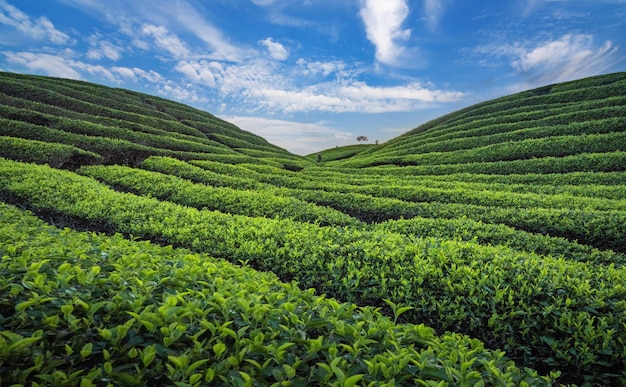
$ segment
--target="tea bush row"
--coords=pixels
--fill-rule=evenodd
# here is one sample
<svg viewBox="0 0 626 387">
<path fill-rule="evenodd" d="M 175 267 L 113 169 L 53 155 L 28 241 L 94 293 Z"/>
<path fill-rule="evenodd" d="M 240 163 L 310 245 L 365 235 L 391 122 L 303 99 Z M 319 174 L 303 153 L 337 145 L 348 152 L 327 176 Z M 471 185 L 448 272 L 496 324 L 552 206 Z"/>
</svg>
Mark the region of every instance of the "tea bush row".
<svg viewBox="0 0 626 387">
<path fill-rule="evenodd" d="M 168 244 L 186 247 L 237 262 L 244 261 L 262 270 L 271 270 L 287 281 L 293 280 L 343 300 L 364 305 L 385 306 L 382 300 L 387 299 L 395 305 L 409 305 L 414 308 L 404 312 L 402 321 L 421 322 L 440 331 L 464 332 L 504 351 L 524 365 L 545 370 L 552 367 L 563 371 L 568 381 L 610 384 L 626 377 L 618 371 L 624 368 L 624 325 L 626 272 L 621 269 L 519 252 L 502 247 L 483 246 L 473 243 L 432 238 L 415 238 L 383 231 L 363 231 L 352 228 L 325 227 L 292 221 L 245 217 L 198 210 L 148 198 L 115 192 L 89 178 L 40 166 L 4 161 L 0 164 L 0 190 L 5 198 L 29 207 L 47 216 L 60 215 L 85 222 L 91 227 L 107 229 Z"/>
<path fill-rule="evenodd" d="M 403 167 L 389 165 L 383 166 L 359 169 L 354 168 L 320 167 L 309 167 L 298 174 L 311 180 L 327 179 L 334 181 L 338 181 L 353 185 L 373 184 L 379 181 L 383 184 L 388 183 L 400 182 L 404 185 L 418 184 L 428 181 L 437 181 L 493 184 L 539 186 L 562 186 L 567 185 L 576 186 L 583 185 L 608 186 L 602 188 L 618 189 L 620 185 L 626 185 L 626 171 L 599 172 L 589 171 L 578 171 L 559 173 L 488 174 L 461 172 L 446 174 L 448 175 L 434 174 L 430 175 L 423 173 L 423 169 L 416 167 Z"/>
<path fill-rule="evenodd" d="M 522 194 L 557 195 L 562 195 L 619 200 L 626 199 L 626 176 L 625 172 L 552 174 L 544 175 L 533 174 L 519 175 L 477 175 L 469 174 L 435 175 L 418 175 L 406 176 L 378 174 L 356 174 L 351 171 L 325 170 L 309 168 L 298 175 L 308 181 L 324 181 L 318 184 L 322 187 L 333 184 L 364 187 L 393 185 L 406 189 L 425 186 L 436 188 L 453 190 L 458 189 L 480 191 L 510 192 Z M 196 163 L 193 159 L 190 163 Z"/>
<path fill-rule="evenodd" d="M 562 237 L 602 249 L 613 249 L 620 252 L 626 252 L 622 237 L 626 232 L 626 211 L 606 211 L 575 209 L 565 209 L 496 207 L 457 203 L 423 202 L 415 203 L 394 199 L 381 198 L 355 193 L 335 193 L 323 191 L 303 190 L 288 190 L 290 196 L 334 208 L 368 223 L 377 222 L 393 219 L 420 217 L 437 218 L 457 218 L 463 216 L 488 223 L 503 224 L 530 232 Z"/>
<path fill-rule="evenodd" d="M 87 165 L 97 163 L 101 161 L 101 157 L 93 152 L 88 152 L 70 145 L 38 141 L 6 136 L 0 136 L 0 157 L 26 162 L 42 164 L 48 164 L 53 167 L 61 168 L 59 167 L 71 168 L 78 165 Z"/>
<path fill-rule="evenodd" d="M 359 160 L 354 160 L 351 166 L 342 164 L 341 168 L 362 168 L 367 167 L 372 173 L 376 173 L 392 171 L 399 172 L 395 167 L 404 167 L 401 174 L 420 175 L 444 175 L 464 173 L 475 174 L 491 174 L 504 175 L 513 174 L 517 175 L 530 174 L 561 174 L 575 172 L 610 172 L 626 170 L 626 152 L 622 151 L 600 153 L 588 153 L 559 157 L 546 157 L 522 160 L 486 162 L 479 162 L 456 164 L 424 165 L 417 166 L 412 163 L 407 163 L 394 158 L 385 160 L 375 158 Z"/>
<path fill-rule="evenodd" d="M 205 157 L 214 158 L 213 154 L 184 151 L 175 151 L 143 145 L 124 140 L 105 137 L 99 137 L 73 133 L 62 130 L 53 129 L 24 122 L 0 118 L 0 136 L 16 137 L 47 142 L 54 142 L 74 146 L 84 150 L 99 154 L 102 158 L 104 163 L 111 164 L 137 165 L 150 156 L 157 155 L 177 157 L 181 159 L 201 159 Z"/>
<path fill-rule="evenodd" d="M 80 168 L 77 173 L 95 178 L 111 186 L 133 192 L 143 196 L 151 196 L 161 199 L 201 209 L 217 210 L 221 212 L 258 217 L 289 219 L 300 221 L 311 222 L 322 225 L 353 226 L 360 224 L 356 219 L 332 209 L 319 206 L 293 198 L 275 195 L 270 192 L 246 190 L 240 190 L 224 187 L 213 187 L 202 184 L 196 184 L 184 179 L 170 175 L 120 166 L 93 166 Z"/>
<path fill-rule="evenodd" d="M 525 232 L 500 224 L 483 223 L 464 216 L 456 219 L 424 218 L 419 217 L 408 219 L 393 220 L 374 225 L 371 228 L 407 235 L 413 235 L 417 237 L 432 237 L 475 242 L 484 245 L 502 245 L 520 251 L 535 253 L 539 255 L 549 255 L 553 257 L 561 257 L 567 260 L 571 260 L 623 267 L 626 262 L 626 254 L 616 253 L 612 251 L 600 250 L 561 238 Z"/>
<path fill-rule="evenodd" d="M 479 340 L 452 333 L 436 336 L 434 330 L 423 325 L 397 324 L 373 309 L 339 302 L 301 290 L 294 284 L 280 283 L 274 275 L 231 264 L 189 251 L 90 233 L 82 233 L 48 226 L 24 211 L 0 203 L 0 312 L 0 380 L 7 384 L 86 386 L 105 385 L 272 385 L 335 385 L 339 386 L 468 384 L 473 385 L 548 385 L 550 380 L 528 369 L 520 370 L 498 350 L 488 351 Z"/>
<path fill-rule="evenodd" d="M 500 112 L 498 115 L 474 120 L 454 125 L 446 124 L 439 125 L 425 132 L 392 141 L 387 148 L 397 148 L 408 145 L 411 141 L 430 142 L 454 139 L 462 137 L 469 137 L 501 133 L 530 128 L 551 127 L 562 127 L 562 131 L 567 126 L 573 124 L 577 125 L 586 122 L 622 116 L 625 110 L 624 105 L 626 97 L 622 96 L 616 96 L 606 99 L 574 103 L 567 106 L 560 106 L 556 108 L 547 108 L 543 106 L 536 106 L 531 111 L 517 110 Z"/>
<path fill-rule="evenodd" d="M 322 190 L 281 188 L 273 191 L 277 194 L 292 197 L 319 205 L 333 208 L 367 223 L 374 223 L 393 219 L 418 217 L 451 219 L 465 216 L 488 223 L 503 224 L 530 232 L 562 237 L 602 249 L 614 249 L 619 252 L 624 252 L 623 236 L 626 232 L 626 211 L 575 210 L 569 209 L 497 207 L 458 203 L 430 202 L 409 202 L 397 199 L 372 196 L 353 192 L 330 192 Z M 198 182 L 213 184 L 213 182 L 250 188 L 260 188 L 264 186 L 255 180 L 223 175 L 194 166 L 182 161 L 165 158 L 150 158 L 141 166 L 152 170 L 175 175 Z"/>
<path fill-rule="evenodd" d="M 99 115 L 95 115 L 67 108 L 9 95 L 2 93 L 0 89 L 0 104 L 17 108 L 28 109 L 38 112 L 71 119 L 77 119 L 108 126 L 115 126 L 127 129 L 136 130 L 140 130 L 148 133 L 156 131 L 160 134 L 166 133 L 172 136 L 189 136 L 195 139 L 206 138 L 204 134 L 197 129 L 188 127 L 177 122 L 167 121 L 163 121 L 162 124 L 157 126 L 147 125 L 133 121 Z"/>
<path fill-rule="evenodd" d="M 528 192 L 522 193 L 511 192 L 507 185 L 501 185 L 497 187 L 475 184 L 463 184 L 448 182 L 432 183 L 431 179 L 422 179 L 421 184 L 413 179 L 409 182 L 400 182 L 392 178 L 382 182 L 379 178 L 366 184 L 354 182 L 350 184 L 340 183 L 346 181 L 346 173 L 334 182 L 327 179 L 311 179 L 295 174 L 286 174 L 277 169 L 266 166 L 249 165 L 235 166 L 228 166 L 215 162 L 191 160 L 189 163 L 211 171 L 237 177 L 249 176 L 261 182 L 279 187 L 320 190 L 331 192 L 357 193 L 384 198 L 393 198 L 413 202 L 428 202 L 435 201 L 443 203 L 461 203 L 488 206 L 524 208 L 534 207 L 555 208 L 579 208 L 599 210 L 626 210 L 626 201 L 620 200 L 609 200 L 605 197 L 595 198 L 594 187 L 589 187 L 584 193 L 586 197 L 568 194 L 564 188 L 562 193 L 549 195 L 544 191 L 537 194 Z"/>
<path fill-rule="evenodd" d="M 391 147 L 384 151 L 377 152 L 376 155 L 393 155 L 397 156 L 435 152 L 450 152 L 460 150 L 464 150 L 513 141 L 519 141 L 557 136 L 574 135 L 603 134 L 622 131 L 626 123 L 626 118 L 606 118 L 590 121 L 563 124 L 542 124 L 542 126 L 532 126 L 527 123 L 517 124 L 515 128 L 503 127 L 499 125 L 492 127 L 482 127 L 473 131 L 454 132 L 454 136 L 443 136 L 427 140 L 417 136 L 413 142 L 400 146 Z M 626 108 L 625 112 L 619 112 L 626 116 Z M 607 113 L 604 117 L 612 115 Z"/>
<path fill-rule="evenodd" d="M 192 165 L 184 161 L 168 157 L 162 157 L 152 156 L 143 161 L 139 167 L 148 170 L 176 176 L 183 178 L 217 187 L 230 187 L 240 189 L 251 189 L 262 188 L 264 185 L 253 178 L 247 177 L 230 176 L 202 169 L 196 165 Z"/>
<path fill-rule="evenodd" d="M 232 150 L 218 143 L 209 144 L 193 141 L 178 139 L 165 135 L 158 135 L 154 133 L 144 133 L 117 127 L 96 124 L 81 120 L 62 118 L 53 115 L 34 112 L 29 109 L 19 109 L 6 106 L 0 106 L 0 116 L 13 120 L 27 122 L 36 125 L 73 133 L 97 137 L 106 137 L 113 138 L 152 147 L 179 151 L 209 153 L 232 153 Z"/>
<path fill-rule="evenodd" d="M 197 134 L 199 129 L 182 123 L 170 116 L 157 110 L 143 106 L 135 108 L 138 112 L 123 110 L 129 107 L 123 103 L 116 108 L 116 98 L 99 98 L 100 104 L 88 102 L 89 93 L 80 92 L 62 85 L 57 85 L 51 88 L 43 88 L 39 86 L 42 79 L 36 78 L 29 82 L 27 77 L 22 76 L 15 80 L 3 73 L 0 79 L 3 94 L 10 97 L 25 99 L 50 105 L 94 116 L 102 116 L 114 119 L 119 119 L 144 125 L 189 134 Z M 242 131 L 236 127 L 206 113 L 203 117 L 201 133 L 211 132 L 211 128 L 218 129 L 226 134 L 249 140 L 251 144 L 266 144 L 268 149 L 278 149 L 259 137 Z M 94 95 L 102 92 L 117 95 L 123 93 L 108 91 L 103 85 L 95 88 Z M 54 90 L 70 92 L 88 99 L 78 99 Z M 225 126 L 229 129 L 221 129 Z"/>
<path fill-rule="evenodd" d="M 573 136 L 560 136 L 509 142 L 456 151 L 405 155 L 383 154 L 375 154 L 363 159 L 358 158 L 345 160 L 339 164 L 345 167 L 360 167 L 387 164 L 429 166 L 427 165 L 439 166 L 443 164 L 459 164 L 463 166 L 473 163 L 500 162 L 505 161 L 533 161 L 537 158 L 562 157 L 583 154 L 588 154 L 618 152 L 626 149 L 626 132 L 581 135 Z"/>
<path fill-rule="evenodd" d="M 160 199 L 201 209 L 214 209 L 223 212 L 251 216 L 276 217 L 301 221 L 307 221 L 322 225 L 345 225 L 358 226 L 358 221 L 344 214 L 287 197 L 275 196 L 272 190 L 235 190 L 231 188 L 212 187 L 193 183 L 173 176 L 118 166 L 95 166 L 78 169 L 78 173 L 95 178 L 117 189 L 121 188 L 145 196 L 149 195 Z M 383 223 L 381 229 L 399 233 L 420 236 L 433 236 L 453 239 L 458 237 L 469 241 L 476 240 L 482 244 L 503 244 L 522 251 L 535 252 L 541 255 L 562 256 L 569 259 L 619 265 L 624 260 L 624 256 L 608 251 L 601 251 L 560 238 L 554 238 L 542 235 L 532 234 L 501 225 L 486 224 L 468 219 L 436 219 L 414 218 L 410 220 Z"/>
<path fill-rule="evenodd" d="M 478 119 L 482 116 L 495 117 L 507 111 L 517 111 L 526 109 L 527 111 L 538 110 L 538 106 L 547 109 L 561 105 L 573 104 L 577 105 L 584 101 L 588 103 L 591 101 L 599 101 L 623 95 L 623 90 L 626 83 L 622 74 L 621 79 L 613 83 L 591 88 L 583 87 L 576 89 L 541 95 L 537 95 L 530 91 L 525 94 L 515 94 L 477 104 L 457 112 L 451 114 L 447 117 L 446 124 L 454 123 L 469 122 Z"/>
</svg>

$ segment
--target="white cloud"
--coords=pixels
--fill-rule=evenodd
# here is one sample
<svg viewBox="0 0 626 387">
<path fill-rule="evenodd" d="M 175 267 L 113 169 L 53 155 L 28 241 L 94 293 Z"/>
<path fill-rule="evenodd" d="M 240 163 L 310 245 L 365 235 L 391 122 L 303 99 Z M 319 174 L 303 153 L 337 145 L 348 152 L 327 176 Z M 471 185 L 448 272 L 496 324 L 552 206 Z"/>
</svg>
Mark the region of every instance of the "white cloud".
<svg viewBox="0 0 626 387">
<path fill-rule="evenodd" d="M 301 73 L 306 76 L 316 76 L 321 74 L 322 76 L 327 77 L 334 73 L 340 77 L 347 78 L 356 75 L 356 72 L 352 71 L 347 71 L 347 66 L 345 62 L 341 61 L 316 61 L 310 62 L 300 57 L 296 63 L 302 68 Z"/>
<path fill-rule="evenodd" d="M 437 29 L 441 18 L 445 9 L 446 0 L 424 0 L 424 10 L 427 27 L 432 31 Z"/>
<path fill-rule="evenodd" d="M 537 69 L 553 69 L 558 68 L 564 78 L 571 78 L 573 74 L 580 73 L 586 73 L 594 68 L 597 72 L 597 65 L 600 65 L 607 55 L 611 55 L 616 49 L 610 41 L 606 41 L 604 45 L 596 50 L 593 47 L 593 35 L 573 35 L 567 34 L 557 40 L 545 42 L 533 48 L 520 52 L 519 58 L 512 62 L 512 66 L 518 71 L 523 73 Z"/>
<path fill-rule="evenodd" d="M 36 53 L 30 52 L 3 52 L 9 63 L 21 66 L 33 73 L 37 73 L 41 72 L 47 75 L 57 77 L 84 80 L 90 77 L 103 78 L 112 83 L 121 84 L 126 79 L 135 81 L 143 79 L 153 83 L 159 83 L 164 81 L 164 78 L 156 72 L 151 70 L 148 71 L 137 68 L 120 67 L 118 66 L 109 68 L 99 65 L 94 65 L 73 59 L 74 53 L 66 49 L 63 53 L 59 54 Z"/>
<path fill-rule="evenodd" d="M 99 36 L 94 35 L 89 38 L 90 43 L 90 47 L 87 53 L 87 57 L 90 59 L 99 60 L 105 58 L 115 61 L 121 59 L 121 53 L 123 50 L 122 48 L 112 43 L 106 41 L 100 40 Z"/>
<path fill-rule="evenodd" d="M 147 71 L 136 67 L 132 68 L 124 67 L 112 67 L 111 70 L 112 72 L 120 75 L 125 78 L 132 79 L 130 80 L 137 81 L 142 79 L 152 83 L 161 83 L 166 80 L 158 73 L 152 70 Z"/>
<path fill-rule="evenodd" d="M 57 55 L 45 54 L 39 54 L 27 52 L 4 52 L 8 62 L 14 64 L 22 66 L 31 72 L 35 73 L 40 71 L 50 76 L 74 79 L 82 79 L 82 77 L 75 67 L 76 67 L 76 63 L 69 59 Z"/>
<path fill-rule="evenodd" d="M 158 47 L 167 51 L 175 58 L 182 58 L 187 57 L 191 54 L 185 44 L 174 34 L 169 31 L 166 27 L 147 24 L 145 24 L 141 29 L 142 34 L 153 38 Z"/>
<path fill-rule="evenodd" d="M 204 103 L 208 101 L 206 98 L 199 96 L 197 92 L 193 90 L 192 85 L 180 85 L 169 81 L 159 89 L 158 93 L 167 98 L 173 99 L 179 101 L 196 104 L 200 103 Z"/>
<path fill-rule="evenodd" d="M 119 26 L 121 32 L 134 39 L 133 44 L 138 47 L 147 48 L 147 43 L 141 39 L 136 39 L 137 34 L 148 34 L 156 40 L 157 45 L 166 50 L 179 59 L 189 56 L 189 48 L 174 34 L 187 31 L 206 44 L 211 51 L 208 56 L 212 59 L 239 62 L 249 57 L 246 51 L 230 43 L 223 33 L 205 18 L 203 10 L 195 7 L 190 1 L 184 0 L 173 1 L 169 0 L 136 1 L 120 0 L 107 0 L 106 2 L 94 0 L 62 0 L 69 4 L 105 18 L 108 22 Z M 192 3 L 201 6 L 200 1 Z M 143 31 L 147 25 L 147 31 Z"/>
<path fill-rule="evenodd" d="M 54 25 L 46 17 L 41 17 L 32 22 L 30 17 L 15 7 L 9 4 L 4 0 L 0 0 L 0 23 L 11 26 L 15 28 L 29 37 L 39 40 L 48 40 L 56 44 L 64 44 L 70 42 L 70 37 L 66 34 L 56 29 Z"/>
<path fill-rule="evenodd" d="M 267 48 L 270 55 L 273 59 L 281 61 L 285 60 L 289 57 L 289 53 L 287 49 L 281 44 L 275 41 L 271 38 L 267 38 L 258 42 L 263 45 Z"/>
<path fill-rule="evenodd" d="M 450 92 L 438 90 L 426 87 L 421 84 L 416 82 L 407 84 L 402 86 L 378 87 L 373 87 L 361 82 L 355 82 L 354 84 L 340 88 L 341 94 L 353 99 L 376 100 L 400 100 L 424 102 L 425 103 L 438 102 L 445 103 L 458 101 L 464 94 L 460 92 Z"/>
<path fill-rule="evenodd" d="M 274 3 L 277 0 L 252 0 L 253 3 L 258 6 L 268 6 Z"/>
<path fill-rule="evenodd" d="M 189 2 L 181 0 L 174 2 L 167 0 L 155 0 L 148 2 L 141 1 L 141 10 L 152 12 L 157 9 L 159 19 L 170 23 L 175 22 L 177 29 L 185 29 L 189 31 L 202 41 L 203 41 L 214 51 L 210 54 L 212 59 L 238 62 L 246 59 L 247 55 L 244 50 L 228 42 L 228 40 L 221 31 L 203 17 L 203 12 L 192 6 Z"/>
<path fill-rule="evenodd" d="M 411 34 L 411 29 L 402 29 L 402 25 L 410 12 L 405 0 L 388 0 L 384 1 L 376 0 L 363 0 L 361 9 L 359 14 L 365 25 L 367 37 L 376 47 L 376 59 L 384 64 L 394 65 L 398 64 L 401 56 L 405 55 L 405 49 L 402 45 L 398 44 L 398 40 L 405 41 L 409 39 Z"/>
<path fill-rule="evenodd" d="M 187 78 L 195 83 L 200 84 L 207 85 L 205 86 L 215 87 L 216 85 L 215 77 L 213 73 L 216 70 L 211 68 L 215 66 L 215 63 L 212 63 L 204 61 L 199 62 L 187 61 L 181 61 L 176 65 L 175 70 L 180 72 L 184 74 Z"/>
<path fill-rule="evenodd" d="M 414 82 L 396 86 L 373 86 L 356 79 L 357 70 L 346 68 L 346 63 L 307 62 L 303 60 L 298 61 L 303 71 L 325 73 L 327 76 L 334 72 L 335 78 L 323 78 L 323 82 L 306 84 L 299 71 L 291 73 L 274 62 L 258 60 L 243 64 L 227 64 L 215 62 L 189 60 L 179 63 L 176 68 L 195 84 L 214 87 L 222 100 L 229 101 L 229 105 L 248 109 L 291 114 L 302 112 L 329 112 L 342 113 L 355 112 L 366 113 L 405 112 L 419 110 L 439 104 L 459 101 L 464 96 L 462 92 L 438 90 L 433 85 Z"/>
<path fill-rule="evenodd" d="M 510 91 L 518 91 L 547 84 L 558 83 L 591 76 L 601 74 L 623 59 L 623 56 L 618 56 L 618 47 L 608 40 L 600 46 L 594 44 L 593 35 L 583 34 L 565 34 L 561 38 L 539 42 L 518 42 L 511 44 L 495 46 L 493 45 L 480 47 L 476 49 L 477 54 L 495 57 L 509 57 L 509 63 L 515 72 L 524 79 L 519 83 L 511 86 Z"/>
</svg>

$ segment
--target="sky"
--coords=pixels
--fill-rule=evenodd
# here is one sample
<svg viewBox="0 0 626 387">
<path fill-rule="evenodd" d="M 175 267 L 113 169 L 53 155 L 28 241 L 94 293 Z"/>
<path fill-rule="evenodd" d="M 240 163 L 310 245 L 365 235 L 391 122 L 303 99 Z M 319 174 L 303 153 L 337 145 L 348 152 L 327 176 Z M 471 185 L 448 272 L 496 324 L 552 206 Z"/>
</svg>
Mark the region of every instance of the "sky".
<svg viewBox="0 0 626 387">
<path fill-rule="evenodd" d="M 0 0 L 0 70 L 75 79 L 143 92 L 181 102 L 216 115 L 295 154 L 306 155 L 337 146 L 357 144 L 356 136 L 366 136 L 369 143 L 382 143 L 439 116 L 482 101 L 549 84 L 626 70 L 626 0 Z"/>
</svg>

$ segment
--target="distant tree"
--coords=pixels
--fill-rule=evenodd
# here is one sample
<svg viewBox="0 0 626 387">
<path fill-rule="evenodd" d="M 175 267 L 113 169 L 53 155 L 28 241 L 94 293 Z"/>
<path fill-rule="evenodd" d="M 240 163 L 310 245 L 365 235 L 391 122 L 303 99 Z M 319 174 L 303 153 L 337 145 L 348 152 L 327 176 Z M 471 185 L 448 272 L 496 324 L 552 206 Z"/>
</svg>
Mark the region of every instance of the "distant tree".
<svg viewBox="0 0 626 387">
<path fill-rule="evenodd" d="M 319 153 L 317 155 L 317 161 L 319 164 L 322 160 L 322 155 L 323 154 Z"/>
<path fill-rule="evenodd" d="M 379 144 L 379 140 L 375 140 L 375 145 L 378 145 Z"/>
<path fill-rule="evenodd" d="M 365 136 L 359 136 L 356 138 L 358 142 L 364 141 L 368 141 L 368 138 Z"/>
</svg>

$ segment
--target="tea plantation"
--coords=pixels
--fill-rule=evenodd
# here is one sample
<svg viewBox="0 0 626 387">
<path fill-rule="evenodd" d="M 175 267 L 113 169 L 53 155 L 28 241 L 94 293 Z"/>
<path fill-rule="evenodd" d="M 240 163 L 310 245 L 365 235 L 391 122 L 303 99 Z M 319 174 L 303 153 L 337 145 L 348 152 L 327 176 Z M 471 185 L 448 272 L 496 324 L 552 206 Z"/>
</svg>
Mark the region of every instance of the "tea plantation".
<svg viewBox="0 0 626 387">
<path fill-rule="evenodd" d="M 478 104 L 438 118 L 383 144 L 333 149 L 306 157 L 297 156 L 206 112 L 154 96 L 77 81 L 0 72 L 0 386 L 312 386 L 487 386 L 626 385 L 626 72 L 552 85 Z"/>
</svg>

